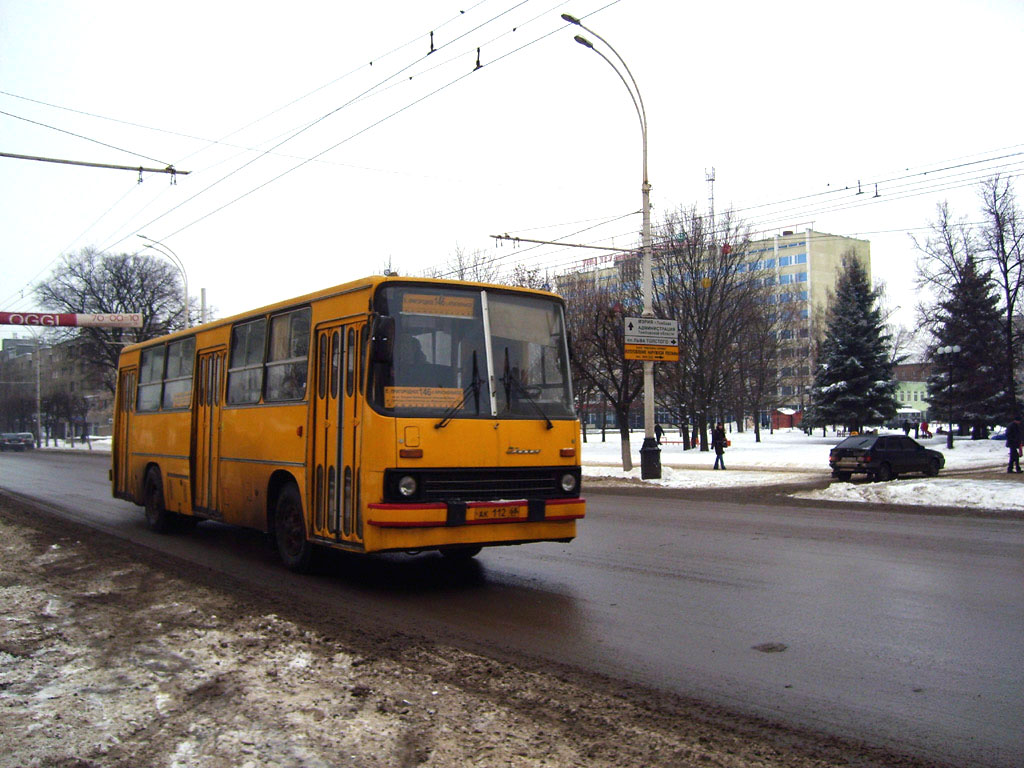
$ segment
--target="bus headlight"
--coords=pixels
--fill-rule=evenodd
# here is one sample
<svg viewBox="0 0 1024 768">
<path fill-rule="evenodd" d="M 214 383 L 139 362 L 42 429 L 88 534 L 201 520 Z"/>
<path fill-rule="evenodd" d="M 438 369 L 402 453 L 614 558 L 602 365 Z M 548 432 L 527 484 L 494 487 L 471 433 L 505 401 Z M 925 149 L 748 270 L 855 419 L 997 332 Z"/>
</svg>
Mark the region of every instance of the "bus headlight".
<svg viewBox="0 0 1024 768">
<path fill-rule="evenodd" d="M 409 498 L 415 495 L 417 490 L 417 482 L 415 478 L 406 474 L 398 481 L 398 489 L 401 495 L 407 498 Z"/>
<path fill-rule="evenodd" d="M 575 475 L 570 473 L 566 473 L 561 478 L 560 482 L 562 490 L 568 493 L 574 491 L 577 486 L 577 481 Z"/>
</svg>

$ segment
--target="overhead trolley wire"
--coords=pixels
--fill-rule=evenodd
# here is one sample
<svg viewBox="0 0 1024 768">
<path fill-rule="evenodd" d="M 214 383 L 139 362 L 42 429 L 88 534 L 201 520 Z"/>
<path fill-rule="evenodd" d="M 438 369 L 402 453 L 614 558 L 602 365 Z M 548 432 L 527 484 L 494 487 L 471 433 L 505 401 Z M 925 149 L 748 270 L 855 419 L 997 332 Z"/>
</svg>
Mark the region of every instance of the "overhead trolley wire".
<svg viewBox="0 0 1024 768">
<path fill-rule="evenodd" d="M 458 83 L 484 67 L 480 66 L 465 73 L 362 128 L 336 143 L 309 157 L 218 207 L 163 236 L 169 238 L 184 231 L 310 163 L 339 147 Z M 423 60 L 428 54 L 396 72 L 292 135 L 207 187 L 139 228 L 147 228 L 218 184 L 303 132 L 338 112 Z M 561 25 L 493 59 L 485 66 L 491 66 L 549 37 L 562 29 Z M 607 5 L 613 5 L 622 0 L 613 0 Z M 523 0 L 521 5 L 530 0 Z"/>
</svg>

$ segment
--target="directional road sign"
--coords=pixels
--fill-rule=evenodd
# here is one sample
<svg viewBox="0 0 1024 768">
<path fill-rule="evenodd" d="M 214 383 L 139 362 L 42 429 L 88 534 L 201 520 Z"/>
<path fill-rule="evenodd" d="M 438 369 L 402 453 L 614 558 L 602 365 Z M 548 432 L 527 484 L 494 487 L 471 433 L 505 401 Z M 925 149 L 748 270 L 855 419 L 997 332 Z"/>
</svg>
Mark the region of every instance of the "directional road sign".
<svg viewBox="0 0 1024 768">
<path fill-rule="evenodd" d="M 631 360 L 678 361 L 678 321 L 646 317 L 626 317 L 624 337 L 625 345 L 625 358 Z"/>
</svg>

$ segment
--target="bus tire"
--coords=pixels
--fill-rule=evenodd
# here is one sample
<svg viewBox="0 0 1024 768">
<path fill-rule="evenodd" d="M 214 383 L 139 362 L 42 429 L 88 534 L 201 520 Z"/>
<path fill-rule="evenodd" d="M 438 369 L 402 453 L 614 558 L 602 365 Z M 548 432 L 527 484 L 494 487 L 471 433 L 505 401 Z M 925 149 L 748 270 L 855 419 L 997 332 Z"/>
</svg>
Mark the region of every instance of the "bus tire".
<svg viewBox="0 0 1024 768">
<path fill-rule="evenodd" d="M 274 532 L 278 553 L 285 566 L 292 571 L 301 572 L 308 571 L 311 565 L 314 547 L 307 537 L 300 493 L 294 483 L 289 483 L 280 489 L 275 507 Z"/>
<path fill-rule="evenodd" d="M 440 550 L 442 555 L 448 560 L 454 562 L 462 562 L 467 561 L 473 558 L 481 552 L 482 547 L 477 545 L 465 545 L 463 546 L 451 547 Z"/>
<path fill-rule="evenodd" d="M 166 533 L 171 530 L 173 523 L 173 514 L 165 509 L 161 472 L 157 467 L 151 467 L 147 472 L 144 484 L 144 505 L 146 522 L 148 527 L 156 533 Z"/>
</svg>

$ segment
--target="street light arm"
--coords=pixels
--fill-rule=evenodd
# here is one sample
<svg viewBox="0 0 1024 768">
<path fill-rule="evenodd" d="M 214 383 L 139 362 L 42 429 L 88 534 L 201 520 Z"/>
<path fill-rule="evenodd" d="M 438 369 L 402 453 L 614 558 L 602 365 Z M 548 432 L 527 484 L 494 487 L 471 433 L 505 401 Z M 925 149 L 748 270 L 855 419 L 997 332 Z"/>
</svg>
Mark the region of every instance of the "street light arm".
<svg viewBox="0 0 1024 768">
<path fill-rule="evenodd" d="M 170 258 L 182 274 L 183 278 L 187 280 L 183 264 L 180 259 L 174 251 L 163 243 L 140 234 L 136 235 L 150 244 L 145 247 L 157 250 Z"/>
<path fill-rule="evenodd" d="M 646 120 L 645 114 L 643 110 L 642 100 L 639 99 L 639 92 L 635 90 L 635 80 L 632 88 L 629 82 L 619 69 L 608 57 L 599 50 L 593 46 L 591 42 L 582 36 L 578 35 L 573 38 L 580 44 L 583 45 L 605 60 L 624 84 L 632 99 L 637 112 L 645 145 L 647 133 Z M 645 161 L 644 175 L 646 183 L 646 163 Z"/>
<path fill-rule="evenodd" d="M 184 300 L 185 327 L 191 327 L 190 308 L 190 302 L 187 273 L 181 260 L 174 251 L 163 243 L 138 233 L 137 236 L 147 242 L 146 248 L 152 249 L 170 259 L 180 272 L 183 280 Z"/>
<path fill-rule="evenodd" d="M 640 92 L 635 79 L 625 61 L 613 46 L 604 38 L 600 34 L 584 25 L 580 19 L 564 12 L 560 17 L 569 23 L 578 26 L 599 40 L 611 50 L 629 77 L 629 82 L 620 74 L 626 86 L 630 91 L 638 110 L 646 134 L 646 113 Z M 577 41 L 599 53 L 590 41 L 582 42 L 587 39 L 576 36 Z M 616 67 L 609 61 L 612 66 L 618 71 Z"/>
</svg>

